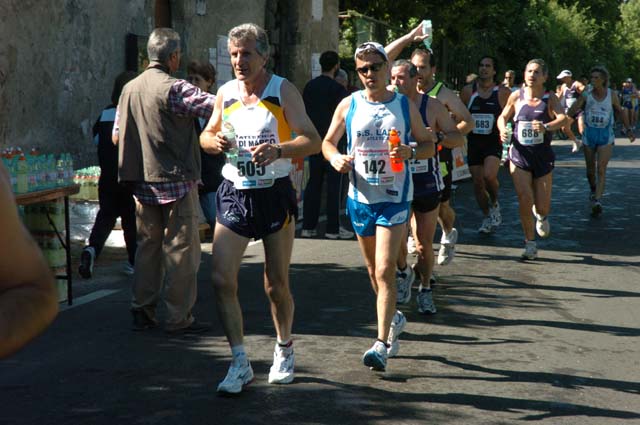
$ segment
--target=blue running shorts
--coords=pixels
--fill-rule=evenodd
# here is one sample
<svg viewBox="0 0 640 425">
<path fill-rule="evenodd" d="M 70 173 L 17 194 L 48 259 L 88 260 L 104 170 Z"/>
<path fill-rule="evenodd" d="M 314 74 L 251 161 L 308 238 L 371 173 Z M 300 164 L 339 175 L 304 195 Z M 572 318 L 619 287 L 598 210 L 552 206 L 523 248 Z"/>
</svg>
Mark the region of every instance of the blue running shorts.
<svg viewBox="0 0 640 425">
<path fill-rule="evenodd" d="M 355 201 L 351 198 L 347 198 L 347 209 L 353 228 L 358 235 L 362 237 L 374 236 L 376 232 L 376 226 L 392 227 L 393 226 L 406 223 L 409 217 L 410 202 L 404 202 L 398 203 L 386 202 L 371 204 L 366 204 Z"/>
</svg>

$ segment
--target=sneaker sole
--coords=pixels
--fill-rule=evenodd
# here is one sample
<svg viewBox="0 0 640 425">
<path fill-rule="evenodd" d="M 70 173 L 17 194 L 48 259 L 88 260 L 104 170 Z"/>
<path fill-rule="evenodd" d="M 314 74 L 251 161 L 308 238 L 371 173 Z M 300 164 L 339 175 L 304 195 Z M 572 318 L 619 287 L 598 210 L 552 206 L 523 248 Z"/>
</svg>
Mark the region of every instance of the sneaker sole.
<svg viewBox="0 0 640 425">
<path fill-rule="evenodd" d="M 447 265 L 451 263 L 455 255 L 455 248 L 453 248 L 449 257 L 442 257 L 438 256 L 438 265 Z"/>
<path fill-rule="evenodd" d="M 217 390 L 216 393 L 219 397 L 236 397 L 240 395 L 244 390 L 246 388 L 255 381 L 255 377 L 252 377 L 251 380 L 246 383 L 242 385 L 240 391 L 236 392 L 232 392 L 221 390 Z"/>
<path fill-rule="evenodd" d="M 364 365 L 370 367 L 372 370 L 384 372 L 386 368 L 386 364 L 377 356 L 373 353 L 366 352 L 363 358 Z"/>
<path fill-rule="evenodd" d="M 288 384 L 292 383 L 294 379 L 294 375 L 292 373 L 291 375 L 281 379 L 277 379 L 269 377 L 268 379 L 268 383 L 271 384 Z"/>
</svg>

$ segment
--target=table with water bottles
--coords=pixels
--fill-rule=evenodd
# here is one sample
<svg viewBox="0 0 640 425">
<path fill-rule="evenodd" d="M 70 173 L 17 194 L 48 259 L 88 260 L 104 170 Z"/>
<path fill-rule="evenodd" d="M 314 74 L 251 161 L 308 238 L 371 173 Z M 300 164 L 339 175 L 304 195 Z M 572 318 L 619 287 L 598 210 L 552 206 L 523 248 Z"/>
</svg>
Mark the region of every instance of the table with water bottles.
<svg viewBox="0 0 640 425">
<path fill-rule="evenodd" d="M 10 173 L 12 188 L 24 223 L 40 246 L 44 256 L 54 272 L 58 285 L 62 281 L 64 285 L 58 287 L 60 301 L 66 299 L 69 305 L 73 303 L 70 229 L 69 216 L 69 197 L 79 192 L 81 186 L 74 183 L 73 162 L 69 153 L 63 153 L 56 158 L 53 154 L 40 154 L 35 148 L 25 153 L 19 148 L 2 151 L 2 161 Z"/>
</svg>

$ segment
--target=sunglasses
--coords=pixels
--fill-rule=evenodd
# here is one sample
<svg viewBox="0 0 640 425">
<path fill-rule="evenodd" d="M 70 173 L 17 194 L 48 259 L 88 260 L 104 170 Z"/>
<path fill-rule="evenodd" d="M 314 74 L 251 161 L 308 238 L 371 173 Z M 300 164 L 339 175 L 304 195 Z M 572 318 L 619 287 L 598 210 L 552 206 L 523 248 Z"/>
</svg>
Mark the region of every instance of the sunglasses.
<svg viewBox="0 0 640 425">
<path fill-rule="evenodd" d="M 356 68 L 356 71 L 362 75 L 367 75 L 370 69 L 373 73 L 377 72 L 382 68 L 385 63 L 386 62 L 377 62 L 379 63 L 374 63 L 368 66 L 360 67 L 361 68 Z"/>
</svg>

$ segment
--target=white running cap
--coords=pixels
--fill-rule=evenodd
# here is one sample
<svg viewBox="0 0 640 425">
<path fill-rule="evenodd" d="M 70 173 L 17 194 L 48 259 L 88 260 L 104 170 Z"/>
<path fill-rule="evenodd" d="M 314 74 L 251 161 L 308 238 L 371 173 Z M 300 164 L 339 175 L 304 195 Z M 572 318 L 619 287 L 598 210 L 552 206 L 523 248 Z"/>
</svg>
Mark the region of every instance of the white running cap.
<svg viewBox="0 0 640 425">
<path fill-rule="evenodd" d="M 388 57 L 383 46 L 380 44 L 376 42 L 366 42 L 357 47 L 357 48 L 354 55 L 354 59 L 355 61 L 357 55 L 363 51 L 368 50 L 374 50 L 381 54 L 385 60 L 386 61 L 388 62 Z"/>
<path fill-rule="evenodd" d="M 572 72 L 569 70 L 564 70 L 555 78 L 560 79 L 561 79 L 565 77 L 572 77 Z"/>
</svg>

